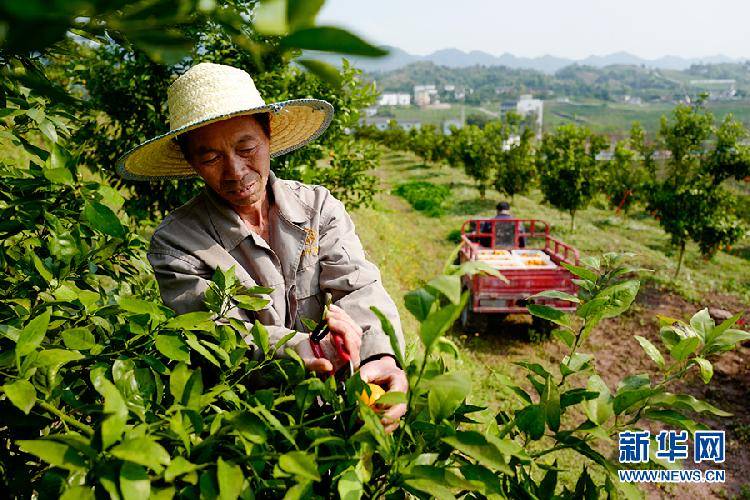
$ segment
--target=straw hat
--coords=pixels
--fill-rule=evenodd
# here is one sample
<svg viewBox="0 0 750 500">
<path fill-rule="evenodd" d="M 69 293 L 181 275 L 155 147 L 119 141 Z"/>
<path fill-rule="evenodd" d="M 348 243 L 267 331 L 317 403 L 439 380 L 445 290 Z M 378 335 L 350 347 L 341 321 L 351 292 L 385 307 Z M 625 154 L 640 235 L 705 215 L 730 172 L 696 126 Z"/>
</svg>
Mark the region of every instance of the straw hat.
<svg viewBox="0 0 750 500">
<path fill-rule="evenodd" d="M 181 134 L 211 123 L 241 115 L 269 112 L 271 133 L 270 142 L 271 157 L 278 156 L 302 147 L 322 134 L 330 123 L 333 113 L 333 106 L 326 101 L 315 99 L 298 99 L 266 104 L 258 92 L 250 75 L 243 70 L 231 66 L 211 63 L 199 63 L 191 68 L 173 82 L 168 89 L 168 103 L 170 130 L 135 147 L 118 159 L 116 166 L 117 172 L 126 179 L 139 180 L 174 179 L 193 177 L 196 173 L 184 157 L 175 138 Z"/>
</svg>

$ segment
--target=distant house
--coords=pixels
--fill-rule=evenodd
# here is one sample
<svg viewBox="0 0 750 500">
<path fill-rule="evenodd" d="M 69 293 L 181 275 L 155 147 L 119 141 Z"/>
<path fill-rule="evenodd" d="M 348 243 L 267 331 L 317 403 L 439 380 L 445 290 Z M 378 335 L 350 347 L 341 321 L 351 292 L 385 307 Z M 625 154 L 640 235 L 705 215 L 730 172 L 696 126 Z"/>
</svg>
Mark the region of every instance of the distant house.
<svg viewBox="0 0 750 500">
<path fill-rule="evenodd" d="M 438 91 L 435 85 L 414 85 L 414 100 L 416 105 L 421 106 L 427 106 L 427 105 L 439 103 Z"/>
<path fill-rule="evenodd" d="M 504 115 L 509 112 L 516 112 L 517 106 L 517 101 L 502 101 L 500 105 L 500 112 L 503 116 Z"/>
<path fill-rule="evenodd" d="M 541 134 L 543 123 L 543 107 L 544 101 L 539 99 L 534 99 L 532 95 L 528 94 L 520 95 L 520 98 L 516 105 L 516 112 L 523 117 L 526 117 L 533 114 L 535 117 L 536 125 L 538 134 Z"/>
<path fill-rule="evenodd" d="M 409 131 L 413 129 L 421 129 L 421 122 L 417 120 L 395 120 L 392 118 L 374 116 L 372 117 L 360 118 L 359 124 L 367 126 L 368 125 L 375 126 L 378 130 L 383 131 L 388 130 L 390 121 L 396 121 L 397 125 L 405 131 Z"/>
<path fill-rule="evenodd" d="M 384 93 L 380 95 L 378 101 L 378 105 L 383 106 L 409 106 L 411 103 L 411 95 L 407 93 Z"/>
</svg>

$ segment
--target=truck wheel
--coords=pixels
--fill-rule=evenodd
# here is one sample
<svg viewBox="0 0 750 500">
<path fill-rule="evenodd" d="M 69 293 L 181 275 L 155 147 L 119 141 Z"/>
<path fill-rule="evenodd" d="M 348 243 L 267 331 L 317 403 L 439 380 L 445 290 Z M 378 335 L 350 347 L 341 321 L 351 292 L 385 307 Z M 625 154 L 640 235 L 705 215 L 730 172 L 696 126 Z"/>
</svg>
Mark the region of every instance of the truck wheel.
<svg viewBox="0 0 750 500">
<path fill-rule="evenodd" d="M 536 316 L 532 316 L 532 323 L 531 330 L 535 330 L 536 334 L 545 339 L 548 339 L 555 327 L 554 323 L 550 321 Z"/>
<path fill-rule="evenodd" d="M 463 331 L 467 333 L 471 330 L 477 329 L 477 314 L 472 311 L 472 300 L 470 296 L 464 309 L 462 310 L 459 318 L 459 322 Z"/>
</svg>

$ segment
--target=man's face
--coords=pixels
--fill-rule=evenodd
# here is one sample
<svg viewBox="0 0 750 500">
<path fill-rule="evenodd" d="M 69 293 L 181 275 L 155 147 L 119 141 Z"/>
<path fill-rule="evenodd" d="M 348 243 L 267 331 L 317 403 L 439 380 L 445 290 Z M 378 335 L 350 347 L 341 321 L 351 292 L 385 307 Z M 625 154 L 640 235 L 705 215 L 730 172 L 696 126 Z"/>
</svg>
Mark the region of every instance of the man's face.
<svg viewBox="0 0 750 500">
<path fill-rule="evenodd" d="M 253 205 L 264 198 L 270 169 L 269 139 L 260 124 L 251 116 L 240 116 L 206 125 L 190 132 L 187 144 L 189 154 L 188 159 L 195 170 L 216 193 L 232 205 L 239 206 Z"/>
</svg>

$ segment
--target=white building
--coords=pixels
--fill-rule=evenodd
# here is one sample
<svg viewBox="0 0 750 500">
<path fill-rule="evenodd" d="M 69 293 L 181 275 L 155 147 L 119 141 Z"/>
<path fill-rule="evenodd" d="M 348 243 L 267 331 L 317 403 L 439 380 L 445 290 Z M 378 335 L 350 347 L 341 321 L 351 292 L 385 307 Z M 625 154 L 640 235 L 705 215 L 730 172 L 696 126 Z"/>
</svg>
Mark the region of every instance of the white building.
<svg viewBox="0 0 750 500">
<path fill-rule="evenodd" d="M 378 104 L 382 106 L 409 106 L 411 103 L 411 95 L 407 93 L 384 93 L 379 96 Z"/>
<path fill-rule="evenodd" d="M 435 85 L 414 85 L 414 96 L 415 104 L 419 106 L 427 106 L 427 105 L 439 103 L 438 91 Z"/>
<path fill-rule="evenodd" d="M 536 118 L 537 132 L 539 134 L 541 133 L 543 124 L 543 100 L 538 99 L 534 99 L 532 95 L 528 94 L 520 95 L 520 98 L 516 105 L 516 112 L 523 117 L 525 117 L 534 114 Z"/>
</svg>

